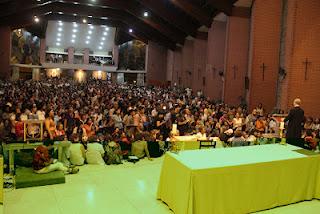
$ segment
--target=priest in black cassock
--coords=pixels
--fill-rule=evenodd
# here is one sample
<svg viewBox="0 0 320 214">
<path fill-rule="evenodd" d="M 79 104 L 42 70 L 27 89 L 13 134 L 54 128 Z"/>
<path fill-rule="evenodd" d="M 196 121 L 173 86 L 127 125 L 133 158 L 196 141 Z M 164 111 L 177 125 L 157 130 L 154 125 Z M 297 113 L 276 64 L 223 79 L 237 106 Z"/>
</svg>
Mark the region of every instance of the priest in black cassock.
<svg viewBox="0 0 320 214">
<path fill-rule="evenodd" d="M 305 146 L 304 145 L 303 139 L 301 138 L 302 134 L 303 126 L 305 119 L 304 115 L 304 111 L 300 106 L 302 101 L 298 98 L 293 101 L 294 108 L 291 109 L 288 115 L 285 119 L 285 122 L 288 122 L 287 133 L 286 132 L 287 143 L 301 147 Z"/>
</svg>

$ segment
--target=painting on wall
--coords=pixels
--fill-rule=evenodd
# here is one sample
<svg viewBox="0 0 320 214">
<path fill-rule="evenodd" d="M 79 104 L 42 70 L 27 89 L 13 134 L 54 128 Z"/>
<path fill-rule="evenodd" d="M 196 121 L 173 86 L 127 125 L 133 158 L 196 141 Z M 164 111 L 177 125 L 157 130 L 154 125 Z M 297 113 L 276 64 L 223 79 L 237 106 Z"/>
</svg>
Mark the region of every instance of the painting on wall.
<svg viewBox="0 0 320 214">
<path fill-rule="evenodd" d="M 122 70 L 128 70 L 126 69 L 133 70 L 145 70 L 146 50 L 146 44 L 142 42 L 137 40 L 133 40 L 123 44 L 119 46 L 119 69 Z"/>
<path fill-rule="evenodd" d="M 39 57 L 40 49 L 40 38 L 31 34 L 31 33 L 23 29 L 18 29 L 13 31 L 12 32 L 12 39 L 11 60 L 11 64 L 26 64 L 39 65 L 40 63 L 40 55 Z"/>
</svg>

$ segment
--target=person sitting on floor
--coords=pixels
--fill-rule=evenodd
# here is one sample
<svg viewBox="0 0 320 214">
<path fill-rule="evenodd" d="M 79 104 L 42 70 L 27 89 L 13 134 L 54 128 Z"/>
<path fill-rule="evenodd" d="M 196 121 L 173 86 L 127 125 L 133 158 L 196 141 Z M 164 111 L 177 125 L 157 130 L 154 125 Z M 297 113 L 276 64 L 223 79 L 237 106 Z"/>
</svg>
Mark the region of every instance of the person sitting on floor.
<svg viewBox="0 0 320 214">
<path fill-rule="evenodd" d="M 315 138 L 315 134 L 310 130 L 307 130 L 306 133 L 305 139 L 304 137 L 305 143 L 307 148 L 313 150 L 314 152 L 317 148 L 317 142 Z"/>
<path fill-rule="evenodd" d="M 137 133 L 135 137 L 135 142 L 132 143 L 131 154 L 139 158 L 140 159 L 145 158 L 143 157 L 147 156 L 149 160 L 152 160 L 150 156 L 147 143 L 144 139 L 142 135 L 143 134 Z"/>
<path fill-rule="evenodd" d="M 84 137 L 83 135 L 83 142 L 86 146 L 86 161 L 88 164 L 105 165 L 103 158 L 105 152 L 102 145 L 99 143 L 95 142 L 91 143 L 87 143 L 88 138 L 87 138 L 86 134 Z"/>
<path fill-rule="evenodd" d="M 64 166 L 63 163 L 59 162 L 56 160 L 51 158 L 49 154 L 48 149 L 46 146 L 42 145 L 36 148 L 33 160 L 33 168 L 35 173 L 42 174 L 49 173 L 55 171 L 62 171 L 66 174 L 75 174 L 79 172 L 79 169 L 74 167 L 74 168 Z"/>
<path fill-rule="evenodd" d="M 246 146 L 247 145 L 246 140 L 243 136 L 241 130 L 236 130 L 234 136 L 235 137 L 230 138 L 229 141 L 231 142 L 231 146 L 234 147 Z"/>
<path fill-rule="evenodd" d="M 75 134 L 71 136 L 72 138 L 72 144 L 70 147 L 70 160 L 71 164 L 78 166 L 80 166 L 84 165 L 85 157 L 85 150 L 84 146 L 80 143 L 79 139 L 79 135 L 77 134 Z"/>
</svg>

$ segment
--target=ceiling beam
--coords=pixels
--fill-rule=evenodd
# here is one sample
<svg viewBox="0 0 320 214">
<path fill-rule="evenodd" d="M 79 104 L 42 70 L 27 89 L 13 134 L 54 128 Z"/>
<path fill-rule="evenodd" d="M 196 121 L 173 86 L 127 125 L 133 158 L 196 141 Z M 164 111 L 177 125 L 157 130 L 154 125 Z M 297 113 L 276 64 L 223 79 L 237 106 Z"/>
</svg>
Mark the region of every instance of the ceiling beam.
<svg viewBox="0 0 320 214">
<path fill-rule="evenodd" d="M 154 29 L 174 42 L 177 43 L 183 44 L 184 40 L 187 35 L 183 32 L 164 21 L 159 17 L 155 14 L 151 14 L 149 11 L 149 17 L 144 17 L 143 15 L 145 11 L 149 10 L 138 2 L 133 0 L 116 0 L 118 1 L 110 0 L 102 0 L 90 3 L 86 0 L 78 0 L 77 2 L 82 5 L 85 5 L 95 10 L 102 9 L 113 9 L 125 11 L 140 20 Z M 70 3 L 74 4 L 74 0 L 64 0 L 65 3 Z M 94 11 L 96 16 L 98 14 Z"/>
<path fill-rule="evenodd" d="M 0 10 L 0 17 L 4 17 L 9 16 L 13 14 L 17 14 L 21 13 L 21 14 L 25 11 L 43 6 L 49 4 L 54 1 L 46 0 L 42 0 L 40 3 L 35 0 L 27 0 L 29 1 L 23 0 L 10 0 L 10 2 L 3 5 Z"/>
<path fill-rule="evenodd" d="M 232 11 L 233 3 L 237 1 L 238 0 L 207 0 L 208 4 L 209 4 L 213 7 L 219 11 L 223 12 L 224 13 L 229 16 L 233 15 L 232 14 Z"/>
<path fill-rule="evenodd" d="M 199 23 L 208 27 L 211 27 L 212 20 L 212 16 L 209 12 L 194 4 L 186 0 L 171 0 L 171 3 L 182 10 L 189 15 L 198 21 Z"/>
<path fill-rule="evenodd" d="M 187 35 L 195 36 L 198 28 L 199 24 L 192 19 L 192 18 L 176 9 L 166 0 L 136 0 L 139 2 L 143 5 L 150 9 L 153 13 L 165 20 L 168 24 L 172 24 Z"/>
</svg>

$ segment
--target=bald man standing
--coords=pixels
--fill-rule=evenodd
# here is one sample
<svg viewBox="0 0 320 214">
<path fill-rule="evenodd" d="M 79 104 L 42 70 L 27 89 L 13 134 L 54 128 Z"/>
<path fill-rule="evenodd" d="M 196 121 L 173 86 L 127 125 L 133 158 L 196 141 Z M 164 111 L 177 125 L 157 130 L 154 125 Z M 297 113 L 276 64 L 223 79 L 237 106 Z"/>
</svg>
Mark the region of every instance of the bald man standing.
<svg viewBox="0 0 320 214">
<path fill-rule="evenodd" d="M 298 98 L 296 98 L 293 103 L 294 107 L 294 108 L 291 109 L 288 115 L 285 119 L 285 122 L 288 122 L 288 126 L 286 135 L 287 141 L 287 143 L 302 147 L 303 147 L 303 142 L 301 139 L 302 132 L 304 120 L 305 120 L 304 114 L 304 110 L 300 107 L 301 103 L 301 100 Z"/>
</svg>

